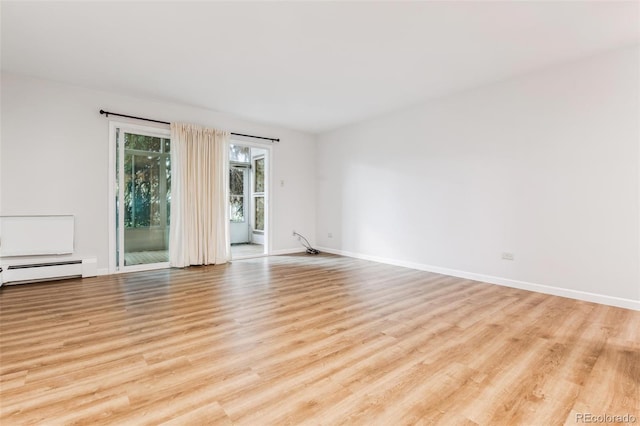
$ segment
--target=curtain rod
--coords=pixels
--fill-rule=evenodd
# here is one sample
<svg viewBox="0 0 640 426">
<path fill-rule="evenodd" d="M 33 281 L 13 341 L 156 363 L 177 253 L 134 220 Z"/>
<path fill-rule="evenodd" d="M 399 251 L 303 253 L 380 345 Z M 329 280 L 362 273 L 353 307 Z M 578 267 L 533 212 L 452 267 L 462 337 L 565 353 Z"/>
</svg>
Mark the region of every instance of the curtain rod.
<svg viewBox="0 0 640 426">
<path fill-rule="evenodd" d="M 170 125 L 171 123 L 169 122 L 152 119 L 122 114 L 101 110 L 100 111 L 100 115 L 104 115 L 107 117 L 110 115 L 128 118 L 164 124 Z M 231 135 L 240 136 L 258 139 L 267 140 L 274 142 L 280 142 L 280 138 L 273 138 L 244 134 L 231 132 Z"/>
</svg>

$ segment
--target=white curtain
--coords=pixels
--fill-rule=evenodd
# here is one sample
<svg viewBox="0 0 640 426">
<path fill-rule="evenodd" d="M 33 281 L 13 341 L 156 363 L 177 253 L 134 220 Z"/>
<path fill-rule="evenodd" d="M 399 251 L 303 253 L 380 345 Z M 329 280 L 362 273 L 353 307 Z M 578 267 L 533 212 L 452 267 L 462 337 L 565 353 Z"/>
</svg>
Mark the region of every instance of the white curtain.
<svg viewBox="0 0 640 426">
<path fill-rule="evenodd" d="M 230 258 L 229 215 L 227 206 L 228 192 L 228 144 L 230 133 L 183 123 L 171 123 L 171 167 L 172 171 L 169 258 L 171 266 L 176 267 L 226 263 Z"/>
</svg>

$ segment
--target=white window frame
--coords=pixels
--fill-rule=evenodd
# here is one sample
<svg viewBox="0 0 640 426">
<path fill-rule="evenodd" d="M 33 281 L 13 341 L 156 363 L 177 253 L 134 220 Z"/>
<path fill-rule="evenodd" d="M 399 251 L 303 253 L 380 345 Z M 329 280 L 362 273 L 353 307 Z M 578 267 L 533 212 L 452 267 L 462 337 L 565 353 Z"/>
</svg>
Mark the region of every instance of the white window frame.
<svg viewBox="0 0 640 426">
<path fill-rule="evenodd" d="M 264 198 L 266 204 L 266 196 L 265 194 L 267 185 L 266 184 L 267 177 L 266 172 L 266 165 L 267 161 L 265 155 L 259 155 L 251 159 L 251 166 L 254 171 L 252 177 L 250 184 L 251 185 L 251 189 L 250 193 L 251 201 L 252 216 L 251 231 L 252 233 L 256 233 L 264 235 L 265 230 L 260 230 L 256 229 L 256 222 L 257 218 L 255 212 L 256 204 L 256 198 L 260 197 Z M 256 183 L 257 172 L 256 162 L 264 158 L 265 170 L 264 178 L 265 180 L 264 191 L 260 192 L 257 192 L 255 187 Z M 265 227 L 266 229 L 266 222 Z"/>
</svg>

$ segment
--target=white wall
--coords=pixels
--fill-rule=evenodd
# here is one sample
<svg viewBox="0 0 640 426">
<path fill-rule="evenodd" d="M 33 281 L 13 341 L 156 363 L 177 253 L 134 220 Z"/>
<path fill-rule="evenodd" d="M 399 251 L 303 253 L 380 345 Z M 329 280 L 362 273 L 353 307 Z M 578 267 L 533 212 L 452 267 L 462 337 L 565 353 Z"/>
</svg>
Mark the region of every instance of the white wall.
<svg viewBox="0 0 640 426">
<path fill-rule="evenodd" d="M 339 252 L 557 294 L 640 308 L 639 193 L 640 96 L 638 46 L 633 46 L 443 98 L 320 136 L 318 142 L 317 239 L 320 246 Z M 515 254 L 514 262 L 500 259 L 503 251 Z"/>
<path fill-rule="evenodd" d="M 280 138 L 281 142 L 273 146 L 272 162 L 274 182 L 271 195 L 272 209 L 272 249 L 276 252 L 298 249 L 300 245 L 291 235 L 291 229 L 296 229 L 314 240 L 315 234 L 315 174 L 314 170 L 315 140 L 313 136 L 281 128 L 262 125 L 208 110 L 169 103 L 135 98 L 11 74 L 2 74 L 1 108 L 0 197 L 0 215 L 72 214 L 76 216 L 76 253 L 98 255 L 98 268 L 108 268 L 108 174 L 109 120 L 98 113 L 102 109 L 168 121 L 185 121 L 241 133 L 261 135 Z"/>
</svg>

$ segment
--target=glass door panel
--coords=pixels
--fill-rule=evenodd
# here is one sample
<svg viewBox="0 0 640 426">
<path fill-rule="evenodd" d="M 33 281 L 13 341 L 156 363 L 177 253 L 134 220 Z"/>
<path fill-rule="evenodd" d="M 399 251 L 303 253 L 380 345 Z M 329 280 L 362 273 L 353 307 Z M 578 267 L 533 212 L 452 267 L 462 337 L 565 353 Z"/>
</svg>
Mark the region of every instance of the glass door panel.
<svg viewBox="0 0 640 426">
<path fill-rule="evenodd" d="M 143 134 L 124 132 L 118 143 L 119 155 L 119 213 L 118 217 L 119 239 L 118 261 L 120 268 L 138 265 L 161 264 L 168 262 L 170 191 L 170 159 L 169 155 L 170 143 L 169 139 Z"/>
<path fill-rule="evenodd" d="M 245 166 L 231 166 L 229 170 L 229 180 L 230 186 L 229 190 L 230 226 L 230 240 L 231 244 L 245 244 L 249 242 L 249 220 L 248 215 L 249 211 L 247 207 L 248 201 L 248 193 L 249 181 L 248 177 L 249 169 Z"/>
</svg>

